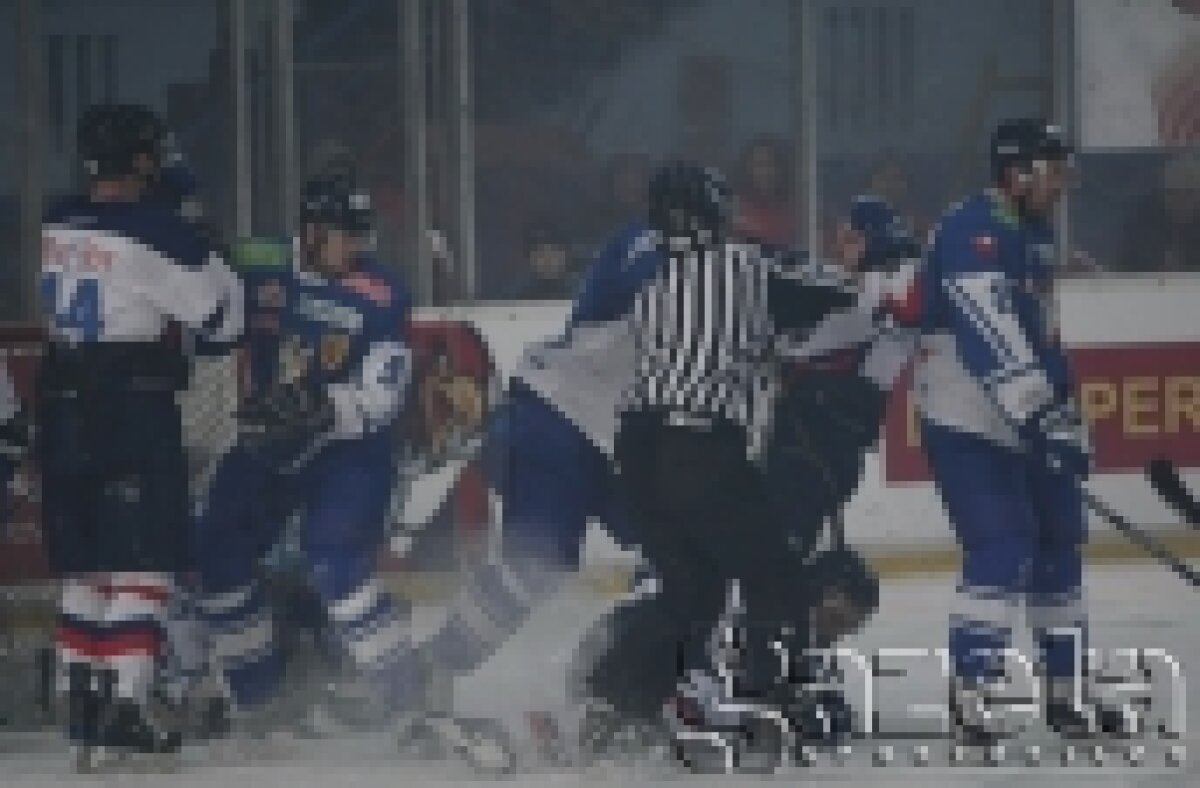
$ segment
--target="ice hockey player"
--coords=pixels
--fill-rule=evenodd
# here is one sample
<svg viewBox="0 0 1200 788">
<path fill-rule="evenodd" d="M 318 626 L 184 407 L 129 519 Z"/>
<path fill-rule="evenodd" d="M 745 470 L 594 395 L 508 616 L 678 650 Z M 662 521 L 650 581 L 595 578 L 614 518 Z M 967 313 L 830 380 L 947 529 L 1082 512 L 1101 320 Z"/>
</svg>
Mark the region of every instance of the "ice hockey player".
<svg viewBox="0 0 1200 788">
<path fill-rule="evenodd" d="M 626 331 L 616 320 L 626 313 L 636 291 L 662 262 L 654 230 L 642 220 L 620 228 L 595 256 L 585 276 L 563 333 L 528 347 L 509 382 L 506 399 L 489 429 L 485 455 L 491 481 L 503 499 L 503 525 L 499 556 L 477 567 L 452 605 L 444 626 L 420 646 L 428 662 L 458 675 L 474 671 L 524 622 L 532 610 L 578 570 L 588 519 L 600 519 L 619 540 L 624 537 L 624 516 L 619 499 L 612 495 L 611 455 L 616 402 L 632 370 Z"/>
<path fill-rule="evenodd" d="M 265 371 L 256 364 L 256 384 L 238 411 L 240 430 L 238 443 L 222 458 L 195 526 L 200 609 L 214 658 L 232 696 L 234 734 L 264 735 L 277 723 L 282 654 L 258 566 L 277 540 L 290 513 L 302 510 L 301 545 L 311 578 L 339 640 L 383 702 L 399 714 L 420 700 L 424 681 L 417 662 L 400 658 L 409 652 L 408 610 L 383 589 L 373 566 L 384 535 L 395 470 L 396 429 L 410 379 L 410 350 L 406 340 L 411 299 L 397 277 L 370 253 L 371 211 L 369 196 L 344 177 L 316 178 L 305 185 L 300 209 L 295 270 L 289 281 L 268 294 L 280 322 L 278 355 Z"/>
<path fill-rule="evenodd" d="M 878 604 L 878 580 L 845 538 L 841 513 L 859 486 L 864 471 L 865 455 L 877 439 L 889 390 L 912 359 L 918 337 L 915 309 L 905 309 L 913 289 L 921 252 L 903 222 L 883 198 L 863 194 L 852 201 L 844 231 L 846 238 L 844 253 L 835 257 L 868 293 L 858 304 L 879 332 L 871 340 L 830 355 L 785 365 L 781 391 L 766 453 L 765 470 L 772 511 L 768 524 L 785 532 L 788 544 L 806 556 L 807 570 L 778 592 L 796 598 L 797 612 L 792 627 L 805 637 L 796 637 L 795 684 L 816 683 L 815 666 L 822 661 L 817 654 L 862 625 Z M 808 738 L 824 739 L 847 731 L 836 711 L 846 705 L 832 692 L 801 693 L 797 722 Z M 870 314 L 880 303 L 886 307 L 880 315 Z M 818 700 L 825 716 L 816 713 Z"/>
<path fill-rule="evenodd" d="M 988 694 L 1008 678 L 1023 692 L 1029 682 L 1005 655 L 1014 625 L 1012 615 L 1022 607 L 1037 650 L 1037 662 L 1047 724 L 1064 735 L 1086 734 L 1093 711 L 1098 732 L 1119 727 L 1119 716 L 1092 702 L 1083 668 L 1087 624 L 1081 589 L 1081 550 L 1086 526 L 1079 484 L 1089 473 L 1090 453 L 1056 323 L 1053 295 L 1055 250 L 1051 214 L 1069 179 L 1072 152 L 1058 128 L 1035 118 L 999 123 L 991 140 L 991 187 L 949 209 L 935 229 L 922 278 L 923 334 L 916 384 L 923 443 L 940 496 L 964 554 L 958 600 L 948 628 L 953 671 L 952 704 L 963 739 L 976 743 L 996 741 L 1004 727 L 984 722 Z"/>
<path fill-rule="evenodd" d="M 835 518 L 859 485 L 865 452 L 875 443 L 882 418 L 887 392 L 913 356 L 917 339 L 916 315 L 902 315 L 899 303 L 890 305 L 882 320 L 867 313 L 866 317 L 878 323 L 878 335 L 870 342 L 810 361 L 787 365 L 767 458 L 767 477 L 779 480 L 770 486 L 780 494 L 778 519 L 807 540 L 821 523 Z M 858 239 L 839 263 L 848 268 L 863 289 L 902 294 L 912 287 L 921 252 L 893 210 L 883 199 L 864 195 L 853 200 L 846 229 Z"/>
<path fill-rule="evenodd" d="M 178 749 L 178 735 L 155 722 L 147 701 L 162 643 L 162 619 L 178 573 L 188 569 L 187 481 L 176 392 L 187 383 L 188 362 L 169 326 L 175 322 L 217 337 L 234 337 L 242 328 L 242 297 L 239 281 L 192 229 L 164 207 L 143 199 L 159 168 L 162 124 L 149 109 L 132 105 L 96 105 L 80 119 L 78 145 L 88 179 L 87 194 L 62 201 L 49 210 L 43 224 L 42 304 L 48 340 L 38 382 L 44 535 L 52 567 L 62 581 L 57 647 L 68 704 L 68 732 L 80 770 L 96 767 L 111 753 L 120 756 L 158 755 Z"/>
</svg>

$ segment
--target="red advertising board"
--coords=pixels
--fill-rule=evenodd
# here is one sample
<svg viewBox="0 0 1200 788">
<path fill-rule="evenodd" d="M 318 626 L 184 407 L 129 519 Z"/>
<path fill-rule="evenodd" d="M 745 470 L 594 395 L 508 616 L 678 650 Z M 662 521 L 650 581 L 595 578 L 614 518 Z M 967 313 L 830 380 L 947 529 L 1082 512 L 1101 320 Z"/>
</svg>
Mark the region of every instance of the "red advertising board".
<svg viewBox="0 0 1200 788">
<path fill-rule="evenodd" d="M 1081 408 L 1091 428 L 1097 470 L 1104 472 L 1139 471 L 1154 457 L 1167 457 L 1182 467 L 1200 467 L 1200 343 L 1182 342 L 1077 348 L 1070 353 L 1078 384 Z M 908 376 L 897 386 L 888 408 L 884 432 L 885 440 L 884 477 L 888 483 L 925 482 L 931 477 L 920 447 L 918 423 Z"/>
</svg>

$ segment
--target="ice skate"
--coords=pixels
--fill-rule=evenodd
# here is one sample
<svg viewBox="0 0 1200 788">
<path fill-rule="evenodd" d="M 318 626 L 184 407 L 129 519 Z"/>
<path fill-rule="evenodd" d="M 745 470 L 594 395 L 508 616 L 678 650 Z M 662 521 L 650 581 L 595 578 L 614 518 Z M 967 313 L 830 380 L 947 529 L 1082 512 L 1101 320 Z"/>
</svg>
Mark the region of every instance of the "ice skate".
<svg viewBox="0 0 1200 788">
<path fill-rule="evenodd" d="M 94 772 L 97 765 L 97 749 L 100 744 L 100 727 L 101 701 L 97 688 L 93 686 L 93 674 L 89 666 L 76 664 L 68 668 L 68 687 L 66 701 L 67 727 L 73 771 L 84 774 Z"/>
<path fill-rule="evenodd" d="M 153 720 L 142 705 L 130 700 L 117 699 L 104 707 L 99 724 L 98 736 L 95 745 L 76 752 L 76 769 L 82 773 L 158 773 L 173 772 L 179 769 L 182 737 L 179 732 L 165 727 Z"/>
<path fill-rule="evenodd" d="M 1129 737 L 1134 732 L 1132 722 L 1121 711 L 1093 698 L 1080 697 L 1081 692 L 1077 691 L 1076 682 L 1069 680 L 1060 684 L 1054 681 L 1047 682 L 1046 699 L 1044 709 L 1046 726 L 1061 738 L 1069 740 Z"/>
<path fill-rule="evenodd" d="M 693 670 L 663 711 L 671 736 L 673 753 L 684 766 L 695 772 L 725 772 L 740 771 L 756 773 L 771 773 L 783 763 L 792 740 L 792 725 L 782 711 L 758 698 L 738 695 L 722 678 L 706 671 Z"/>
</svg>

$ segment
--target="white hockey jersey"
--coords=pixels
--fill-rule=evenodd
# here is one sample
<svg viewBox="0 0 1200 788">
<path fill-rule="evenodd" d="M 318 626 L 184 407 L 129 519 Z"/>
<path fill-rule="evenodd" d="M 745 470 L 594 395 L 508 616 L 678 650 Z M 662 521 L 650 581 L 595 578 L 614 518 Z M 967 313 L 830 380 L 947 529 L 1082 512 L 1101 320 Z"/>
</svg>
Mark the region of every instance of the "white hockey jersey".
<svg viewBox="0 0 1200 788">
<path fill-rule="evenodd" d="M 157 340 L 166 334 L 171 323 L 177 321 L 218 341 L 231 341 L 241 334 L 244 308 L 239 279 L 199 235 L 195 229 L 161 206 L 142 202 L 96 203 L 86 199 L 68 200 L 50 210 L 44 220 L 41 288 L 42 306 L 51 340 L 74 344 L 85 342 L 140 342 Z"/>
<path fill-rule="evenodd" d="M 617 429 L 617 414 L 620 401 L 634 381 L 636 346 L 630 322 L 627 317 L 603 323 L 589 323 L 571 327 L 562 337 L 534 344 L 525 351 L 513 375 L 569 420 L 611 458 Z"/>
</svg>

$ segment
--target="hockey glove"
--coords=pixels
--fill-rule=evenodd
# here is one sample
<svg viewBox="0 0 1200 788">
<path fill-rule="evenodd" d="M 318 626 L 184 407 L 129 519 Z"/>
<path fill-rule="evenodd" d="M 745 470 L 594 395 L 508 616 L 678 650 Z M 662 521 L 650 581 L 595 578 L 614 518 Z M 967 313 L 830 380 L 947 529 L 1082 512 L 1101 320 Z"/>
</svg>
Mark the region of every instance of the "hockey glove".
<svg viewBox="0 0 1200 788">
<path fill-rule="evenodd" d="M 238 411 L 239 434 L 244 445 L 279 464 L 286 465 L 301 457 L 327 436 L 334 424 L 334 412 L 332 403 L 321 387 L 293 383 L 277 386 L 249 399 Z"/>
<path fill-rule="evenodd" d="M 1026 443 L 1033 451 L 1044 453 L 1048 463 L 1053 470 L 1070 474 L 1082 480 L 1087 478 L 1091 470 L 1091 449 L 1087 429 L 1073 404 L 1067 402 L 1050 405 L 1031 418 L 1027 428 Z"/>
</svg>

